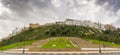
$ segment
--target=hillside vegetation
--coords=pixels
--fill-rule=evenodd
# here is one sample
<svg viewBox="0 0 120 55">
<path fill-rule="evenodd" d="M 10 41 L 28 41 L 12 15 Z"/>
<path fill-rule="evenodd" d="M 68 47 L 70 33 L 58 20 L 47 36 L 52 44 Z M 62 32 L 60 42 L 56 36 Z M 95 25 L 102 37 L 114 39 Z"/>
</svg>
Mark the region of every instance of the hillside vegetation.
<svg viewBox="0 0 120 55">
<path fill-rule="evenodd" d="M 107 42 L 111 42 L 115 43 L 120 44 L 120 29 L 115 30 L 117 31 L 105 30 L 106 31 L 101 30 L 101 33 L 98 29 L 94 28 L 87 27 L 72 25 L 51 25 L 49 26 L 41 26 L 38 28 L 34 28 L 36 29 L 29 28 L 29 29 L 18 34 L 9 38 L 10 39 L 3 39 L 0 44 L 2 46 L 10 45 L 11 44 L 25 41 L 38 40 L 51 37 L 78 37 L 86 39 L 97 40 L 105 41 Z"/>
</svg>

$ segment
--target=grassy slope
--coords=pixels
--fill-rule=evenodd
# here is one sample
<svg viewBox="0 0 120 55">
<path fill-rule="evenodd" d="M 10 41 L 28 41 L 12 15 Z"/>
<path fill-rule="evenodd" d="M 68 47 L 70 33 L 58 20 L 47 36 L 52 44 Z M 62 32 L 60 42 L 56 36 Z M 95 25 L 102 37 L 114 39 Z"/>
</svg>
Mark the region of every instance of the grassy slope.
<svg viewBox="0 0 120 55">
<path fill-rule="evenodd" d="M 75 48 L 75 46 L 73 46 L 71 42 L 68 40 L 66 39 L 68 38 L 56 38 L 58 39 L 51 40 L 46 43 L 41 47 L 44 48 Z M 0 46 L 0 50 L 6 50 L 14 48 L 21 47 L 23 46 L 23 42 L 18 42 L 20 43 L 17 43 L 5 46 L 1 47 Z M 120 48 L 120 45 L 119 44 L 115 44 L 110 42 L 100 41 L 100 43 L 104 45 L 105 46 L 111 46 Z M 33 41 L 27 41 L 26 40 L 25 45 L 29 45 L 33 43 L 34 42 L 35 42 L 35 40 Z M 89 41 L 96 44 L 99 44 L 99 42 L 98 40 L 87 40 Z M 68 46 L 66 46 L 66 44 L 70 45 L 70 47 Z M 57 46 L 51 46 L 55 44 Z"/>
<path fill-rule="evenodd" d="M 20 42 L 18 43 L 17 43 L 5 46 L 1 47 L 0 46 L 0 50 L 6 50 L 14 48 L 21 47 L 24 45 L 24 42 Z M 25 45 L 29 45 L 33 43 L 34 42 L 36 41 L 34 40 L 32 41 L 27 41 L 26 40 Z"/>
<path fill-rule="evenodd" d="M 42 48 L 75 48 L 75 46 L 73 46 L 73 44 L 66 38 L 57 38 L 53 40 L 49 40 L 47 43 L 42 46 Z"/>
<path fill-rule="evenodd" d="M 105 46 L 110 46 L 120 48 L 120 45 L 118 44 L 112 43 L 110 42 L 100 41 L 100 45 L 101 44 Z M 88 40 L 91 41 L 92 43 L 99 44 L 99 40 Z"/>
</svg>

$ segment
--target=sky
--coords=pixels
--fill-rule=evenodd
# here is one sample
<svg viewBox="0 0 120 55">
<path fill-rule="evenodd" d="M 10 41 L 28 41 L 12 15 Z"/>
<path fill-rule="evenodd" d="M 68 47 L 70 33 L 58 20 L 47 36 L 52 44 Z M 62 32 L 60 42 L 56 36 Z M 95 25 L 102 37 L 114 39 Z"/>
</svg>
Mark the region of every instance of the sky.
<svg viewBox="0 0 120 55">
<path fill-rule="evenodd" d="M 28 26 L 30 22 L 31 23 L 39 23 L 40 25 L 43 24 L 53 22 L 59 21 L 63 21 L 68 18 L 72 19 L 81 20 L 89 20 L 93 22 L 98 22 L 98 19 L 100 23 L 107 24 L 111 24 L 115 26 L 116 27 L 120 27 L 119 20 L 120 22 L 120 0 L 0 0 L 0 38 L 8 36 L 8 35 L 13 32 L 11 31 L 13 30 L 17 27 L 22 28 L 24 26 Z"/>
</svg>

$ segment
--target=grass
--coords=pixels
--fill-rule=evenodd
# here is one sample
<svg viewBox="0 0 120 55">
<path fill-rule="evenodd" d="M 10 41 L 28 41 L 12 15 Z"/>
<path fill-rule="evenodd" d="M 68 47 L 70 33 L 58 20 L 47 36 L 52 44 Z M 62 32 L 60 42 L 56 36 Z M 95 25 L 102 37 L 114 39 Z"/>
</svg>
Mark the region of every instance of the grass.
<svg viewBox="0 0 120 55">
<path fill-rule="evenodd" d="M 116 48 L 120 48 L 120 44 L 111 43 L 111 42 L 100 41 L 101 44 L 105 46 L 116 47 Z M 99 44 L 99 40 L 88 40 L 91 41 L 92 43 Z"/>
<path fill-rule="evenodd" d="M 63 37 L 59 38 L 61 37 L 57 38 L 52 40 L 50 40 L 41 47 L 42 48 L 75 48 L 75 46 L 66 38 L 61 38 Z"/>
<path fill-rule="evenodd" d="M 0 50 L 6 50 L 14 48 L 21 47 L 23 46 L 24 42 L 19 42 L 21 43 L 17 43 L 5 46 L 1 47 L 0 46 Z M 33 43 L 34 42 L 36 41 L 34 40 L 32 41 L 25 41 L 25 45 L 29 45 Z"/>
</svg>

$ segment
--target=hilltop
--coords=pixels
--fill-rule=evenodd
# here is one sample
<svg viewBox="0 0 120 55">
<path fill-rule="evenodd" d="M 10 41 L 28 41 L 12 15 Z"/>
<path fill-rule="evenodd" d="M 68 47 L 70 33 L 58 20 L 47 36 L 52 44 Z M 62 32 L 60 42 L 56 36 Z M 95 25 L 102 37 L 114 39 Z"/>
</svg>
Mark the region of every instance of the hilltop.
<svg viewBox="0 0 120 55">
<path fill-rule="evenodd" d="M 30 27 L 25 27 L 22 29 L 20 30 L 22 31 L 15 32 L 8 37 L 1 40 L 3 41 L 0 42 L 0 46 L 3 47 L 3 50 L 4 49 L 8 49 L 16 46 L 17 47 L 16 43 L 17 44 L 19 44 L 18 48 L 19 47 L 22 46 L 23 41 L 24 42 L 26 42 L 26 46 L 27 45 L 31 44 L 38 40 L 41 40 L 49 38 L 58 37 L 75 37 L 87 40 L 89 39 L 90 40 L 95 40 L 96 43 L 98 43 L 98 41 L 102 41 L 106 43 L 107 42 L 113 43 L 114 44 L 118 44 L 114 46 L 119 47 L 120 41 L 120 29 L 118 28 L 113 27 L 115 26 L 109 25 L 105 25 L 98 23 L 96 23 L 88 21 L 83 21 L 77 20 L 67 19 L 63 22 L 49 23 L 48 23 L 44 25 L 39 25 L 38 23 L 36 24 L 30 23 Z M 9 47 L 4 47 L 2 46 L 7 46 Z M 69 40 L 68 41 L 69 43 Z M 14 45 L 11 45 L 12 44 Z"/>
<path fill-rule="evenodd" d="M 23 31 L 20 33 L 7 39 L 2 39 L 2 46 L 3 46 L 15 43 L 26 41 L 34 40 L 38 40 L 52 37 L 59 37 L 57 36 L 65 37 L 63 36 L 68 37 L 78 37 L 88 39 L 92 39 L 104 41 L 111 42 L 119 44 L 120 40 L 120 36 L 119 38 L 120 32 L 119 34 L 120 30 L 120 29 L 115 30 L 117 31 L 105 30 L 101 30 L 101 31 L 95 28 L 81 26 L 73 25 L 61 25 L 55 24 L 53 25 L 41 26 L 37 28 L 30 28 L 24 31 Z"/>
</svg>

